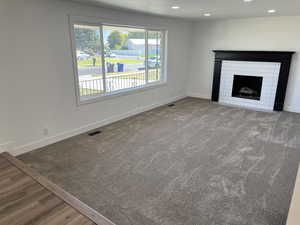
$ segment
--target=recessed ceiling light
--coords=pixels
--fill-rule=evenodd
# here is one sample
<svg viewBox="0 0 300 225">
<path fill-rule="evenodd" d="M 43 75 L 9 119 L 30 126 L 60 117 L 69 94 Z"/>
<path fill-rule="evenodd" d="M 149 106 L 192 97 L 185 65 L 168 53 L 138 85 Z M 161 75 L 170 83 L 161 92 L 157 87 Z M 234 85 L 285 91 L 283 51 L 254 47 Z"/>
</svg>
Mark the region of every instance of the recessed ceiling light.
<svg viewBox="0 0 300 225">
<path fill-rule="evenodd" d="M 247 3 L 249 2 L 252 2 L 254 0 L 242 0 Z"/>
<path fill-rule="evenodd" d="M 268 10 L 268 13 L 273 14 L 271 13 L 276 13 L 276 10 L 275 9 L 272 9 Z"/>
<path fill-rule="evenodd" d="M 178 6 L 172 6 L 171 8 L 176 10 L 181 8 Z"/>
<path fill-rule="evenodd" d="M 210 17 L 211 15 L 211 13 L 204 13 L 203 15 L 206 17 Z"/>
</svg>

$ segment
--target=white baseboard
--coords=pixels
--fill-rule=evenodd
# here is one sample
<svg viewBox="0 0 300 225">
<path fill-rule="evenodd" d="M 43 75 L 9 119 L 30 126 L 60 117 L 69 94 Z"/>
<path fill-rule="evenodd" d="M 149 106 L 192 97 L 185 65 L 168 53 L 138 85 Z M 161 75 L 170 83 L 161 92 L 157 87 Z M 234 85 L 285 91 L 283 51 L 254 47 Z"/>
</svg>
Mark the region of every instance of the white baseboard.
<svg viewBox="0 0 300 225">
<path fill-rule="evenodd" d="M 7 142 L 5 143 L 0 143 L 0 153 L 5 152 L 7 152 L 11 150 L 11 147 L 13 143 L 11 142 Z"/>
<path fill-rule="evenodd" d="M 204 99 L 211 99 L 211 95 L 209 94 L 200 93 L 196 92 L 188 92 L 187 95 L 188 97 L 192 97 Z"/>
<path fill-rule="evenodd" d="M 14 155 L 18 155 L 40 148 L 60 141 L 89 131 L 114 122 L 130 117 L 135 115 L 155 108 L 184 98 L 188 96 L 184 95 L 180 95 L 182 96 L 177 96 L 172 98 L 166 99 L 156 103 L 149 105 L 141 107 L 139 107 L 135 109 L 120 115 L 114 116 L 100 121 L 80 127 L 76 129 L 67 131 L 59 134 L 29 143 L 26 144 L 21 146 L 17 146 L 12 149 L 9 150 L 10 153 Z"/>
<path fill-rule="evenodd" d="M 289 106 L 285 106 L 284 109 L 284 111 L 292 112 L 296 113 L 300 113 L 300 107 Z"/>
<path fill-rule="evenodd" d="M 197 92 L 188 92 L 187 95 L 188 97 L 192 97 L 204 99 L 209 99 L 209 100 L 211 99 L 211 95 Z M 289 106 L 285 106 L 284 109 L 284 111 L 292 112 L 296 113 L 300 113 L 300 107 Z"/>
<path fill-rule="evenodd" d="M 0 153 L 7 151 L 6 150 L 1 144 L 0 147 Z"/>
</svg>

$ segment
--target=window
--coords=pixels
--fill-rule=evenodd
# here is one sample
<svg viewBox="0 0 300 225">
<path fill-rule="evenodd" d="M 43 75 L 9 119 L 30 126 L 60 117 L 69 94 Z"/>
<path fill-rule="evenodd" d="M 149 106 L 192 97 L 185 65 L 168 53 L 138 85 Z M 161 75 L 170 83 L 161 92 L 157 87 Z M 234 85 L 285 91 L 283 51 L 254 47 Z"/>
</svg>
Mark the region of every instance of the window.
<svg viewBox="0 0 300 225">
<path fill-rule="evenodd" d="M 118 26 L 105 24 L 97 25 L 93 25 L 81 23 L 74 23 L 72 26 L 72 33 L 74 57 L 74 64 L 76 69 L 77 93 L 80 102 L 105 96 L 129 91 L 159 84 L 165 81 L 166 77 L 164 73 L 164 50 L 165 31 L 125 26 Z"/>
</svg>

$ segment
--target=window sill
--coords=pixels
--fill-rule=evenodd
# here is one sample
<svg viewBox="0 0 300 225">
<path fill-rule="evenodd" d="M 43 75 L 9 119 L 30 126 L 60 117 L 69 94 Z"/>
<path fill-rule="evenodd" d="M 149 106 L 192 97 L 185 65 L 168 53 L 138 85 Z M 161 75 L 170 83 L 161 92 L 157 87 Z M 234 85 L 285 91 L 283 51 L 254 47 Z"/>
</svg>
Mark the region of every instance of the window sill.
<svg viewBox="0 0 300 225">
<path fill-rule="evenodd" d="M 165 81 L 158 81 L 160 82 L 155 82 L 145 85 L 134 88 L 125 89 L 107 93 L 101 94 L 97 94 L 89 96 L 78 97 L 78 100 L 77 105 L 79 106 L 94 103 L 106 100 L 111 99 L 118 97 L 123 96 L 134 94 L 145 91 L 150 90 L 148 89 L 158 88 L 166 85 L 168 83 Z"/>
</svg>

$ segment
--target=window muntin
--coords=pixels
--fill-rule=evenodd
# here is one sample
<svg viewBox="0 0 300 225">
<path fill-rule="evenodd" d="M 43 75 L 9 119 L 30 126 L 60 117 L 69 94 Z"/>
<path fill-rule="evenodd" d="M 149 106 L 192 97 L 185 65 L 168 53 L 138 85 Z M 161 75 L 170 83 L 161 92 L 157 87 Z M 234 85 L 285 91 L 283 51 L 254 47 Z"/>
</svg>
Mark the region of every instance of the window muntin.
<svg viewBox="0 0 300 225">
<path fill-rule="evenodd" d="M 87 25 L 79 23 L 74 23 L 73 26 L 74 46 L 73 46 L 77 69 L 76 78 L 78 84 L 77 89 L 79 102 L 103 96 L 132 90 L 145 87 L 157 83 L 161 83 L 165 80 L 163 75 L 164 59 L 164 31 L 160 30 L 151 30 L 140 28 L 125 26 L 101 25 Z"/>
<path fill-rule="evenodd" d="M 158 81 L 161 79 L 162 59 L 162 32 L 160 31 L 148 31 L 147 35 L 148 45 L 148 52 L 147 50 L 148 58 L 148 81 L 149 83 Z"/>
</svg>

